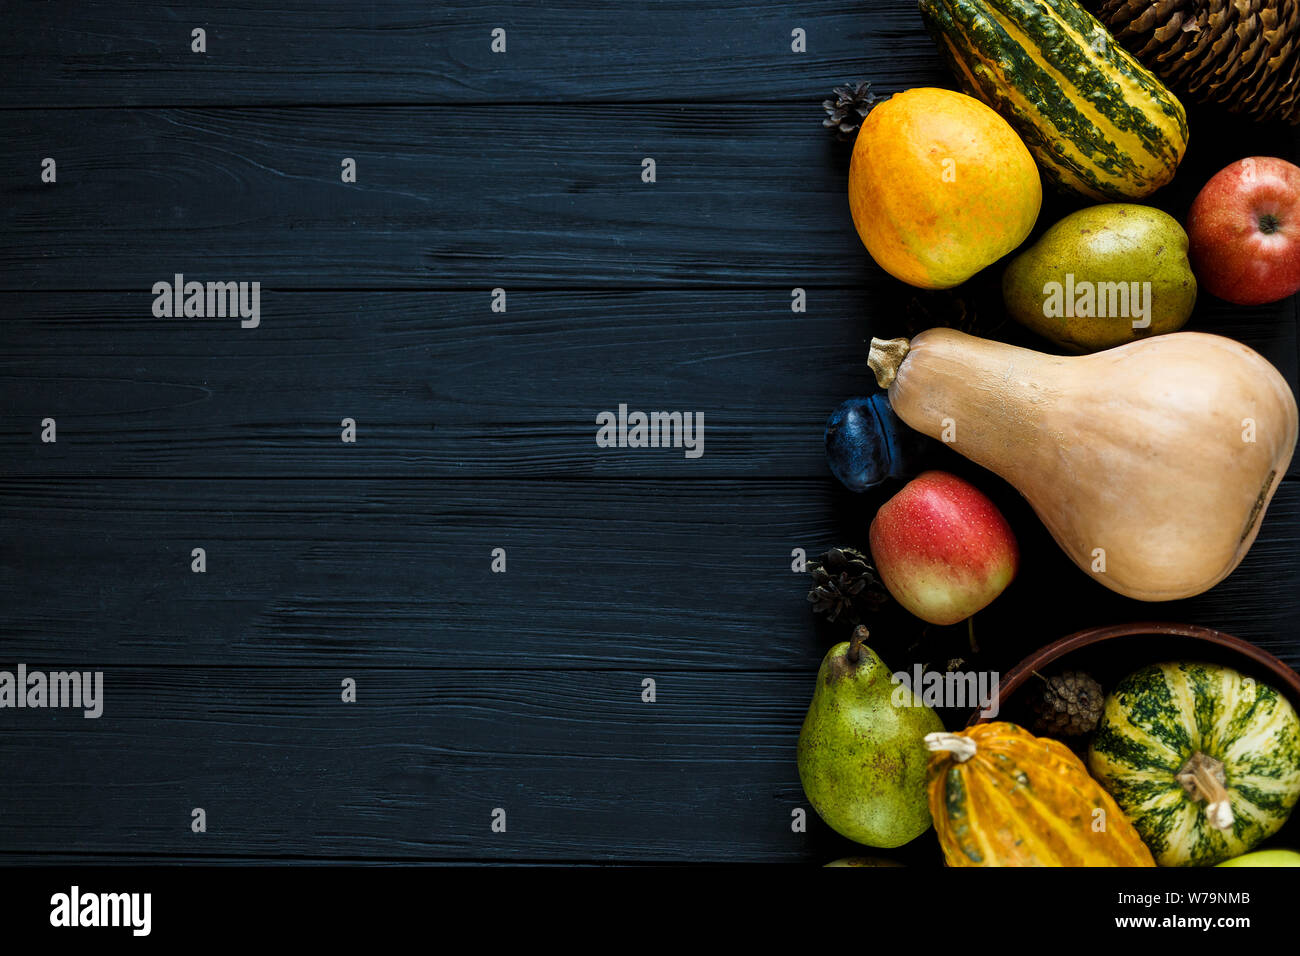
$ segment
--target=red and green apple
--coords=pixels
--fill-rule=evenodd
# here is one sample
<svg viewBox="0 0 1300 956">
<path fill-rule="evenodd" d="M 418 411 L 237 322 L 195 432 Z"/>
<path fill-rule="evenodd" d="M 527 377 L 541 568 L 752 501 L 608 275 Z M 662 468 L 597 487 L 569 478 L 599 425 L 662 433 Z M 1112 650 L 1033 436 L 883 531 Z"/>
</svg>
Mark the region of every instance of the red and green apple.
<svg viewBox="0 0 1300 956">
<path fill-rule="evenodd" d="M 1300 289 L 1300 167 L 1275 157 L 1248 157 L 1226 167 L 1208 181 L 1194 201 L 1188 215 L 1189 256 L 1198 282 L 1215 296 L 1236 304 L 1255 305 L 1284 299 Z"/>
<path fill-rule="evenodd" d="M 1008 522 L 993 502 L 971 483 L 947 472 L 931 470 L 913 479 L 879 509 L 869 529 L 870 547 L 879 575 L 891 595 L 909 612 L 931 624 L 946 625 L 958 623 L 987 606 L 1011 583 L 1018 569 L 1020 551 Z"/>
</svg>

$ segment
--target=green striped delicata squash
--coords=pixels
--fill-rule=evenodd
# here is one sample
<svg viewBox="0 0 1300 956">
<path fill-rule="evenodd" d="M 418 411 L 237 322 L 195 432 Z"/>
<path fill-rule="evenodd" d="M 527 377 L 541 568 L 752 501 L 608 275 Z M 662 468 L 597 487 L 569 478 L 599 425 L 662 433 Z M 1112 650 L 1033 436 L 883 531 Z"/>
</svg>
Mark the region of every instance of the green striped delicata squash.
<svg viewBox="0 0 1300 956">
<path fill-rule="evenodd" d="M 1180 662 L 1146 666 L 1125 678 L 1109 696 L 1089 751 L 1089 771 L 1108 790 L 1162 866 L 1209 866 L 1247 852 L 1283 826 L 1300 794 L 1300 720 L 1290 702 L 1273 688 L 1223 666 Z"/>
<path fill-rule="evenodd" d="M 1024 140 L 1050 182 L 1059 188 L 1097 200 L 1121 201 L 1145 197 L 1172 179 L 1187 147 L 1188 137 L 1186 114 L 1179 100 L 1113 39 L 1096 19 L 1073 0 L 919 0 L 923 19 L 961 84 L 1007 119 Z"/>
</svg>

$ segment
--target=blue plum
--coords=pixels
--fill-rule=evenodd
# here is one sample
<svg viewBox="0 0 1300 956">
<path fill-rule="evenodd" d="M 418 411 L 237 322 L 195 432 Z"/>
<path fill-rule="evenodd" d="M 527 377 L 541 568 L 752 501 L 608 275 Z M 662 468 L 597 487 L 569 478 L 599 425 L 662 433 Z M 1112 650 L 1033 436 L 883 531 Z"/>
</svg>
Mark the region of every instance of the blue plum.
<svg viewBox="0 0 1300 956">
<path fill-rule="evenodd" d="M 826 425 L 825 444 L 830 469 L 837 479 L 852 491 L 861 492 L 877 486 L 889 478 L 909 478 L 924 470 L 931 440 L 913 430 L 899 419 L 890 406 L 886 392 L 881 391 L 869 397 L 854 397 L 843 402 L 833 411 Z"/>
</svg>

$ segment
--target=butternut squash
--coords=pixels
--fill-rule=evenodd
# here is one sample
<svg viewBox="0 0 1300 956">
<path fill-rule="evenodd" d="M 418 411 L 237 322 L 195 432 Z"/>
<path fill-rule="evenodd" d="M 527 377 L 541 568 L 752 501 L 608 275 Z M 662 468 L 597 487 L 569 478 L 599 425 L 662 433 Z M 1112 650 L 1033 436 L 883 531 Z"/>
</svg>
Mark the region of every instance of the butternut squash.
<svg viewBox="0 0 1300 956">
<path fill-rule="evenodd" d="M 1074 357 L 1047 355 L 937 327 L 911 339 L 872 340 L 869 362 L 899 418 L 918 431 L 944 441 L 966 457 L 1001 476 L 1021 492 L 1063 550 L 1080 568 L 1114 591 L 1146 602 L 1180 599 L 1208 590 L 1236 568 L 1254 541 L 1264 513 L 1291 460 L 1297 438 L 1297 404 L 1288 383 L 1268 361 L 1241 343 L 1210 334 L 1183 332 L 1157 336 L 1098 353 Z"/>
</svg>

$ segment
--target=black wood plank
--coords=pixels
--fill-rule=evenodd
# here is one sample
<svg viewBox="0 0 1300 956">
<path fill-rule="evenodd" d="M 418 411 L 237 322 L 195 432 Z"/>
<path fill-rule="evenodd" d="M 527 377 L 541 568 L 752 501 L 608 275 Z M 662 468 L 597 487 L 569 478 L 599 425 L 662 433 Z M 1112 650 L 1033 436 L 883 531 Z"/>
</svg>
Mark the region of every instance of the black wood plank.
<svg viewBox="0 0 1300 956">
<path fill-rule="evenodd" d="M 13 112 L 1 116 L 9 132 L 3 154 L 32 173 L 5 180 L 0 222 L 0 289 L 147 289 L 179 272 L 195 279 L 260 281 L 266 288 L 429 287 L 489 290 L 494 287 L 740 282 L 791 286 L 860 279 L 867 259 L 849 219 L 843 175 L 833 167 L 834 147 L 821 129 L 813 106 L 624 107 L 614 124 L 603 107 L 273 109 Z M 39 163 L 47 155 L 60 162 L 58 183 L 39 185 Z M 357 184 L 341 183 L 340 162 L 348 156 L 358 163 Z M 657 182 L 642 182 L 642 159 L 656 159 Z"/>
<path fill-rule="evenodd" d="M 519 647 L 511 668 L 784 668 L 809 675 L 836 632 L 815 627 L 806 603 L 807 576 L 790 570 L 795 547 L 813 556 L 833 544 L 866 545 L 866 531 L 876 506 L 895 489 L 860 497 L 835 491 L 829 481 L 512 482 L 508 481 L 105 481 L 10 479 L 0 482 L 0 512 L 7 532 L 0 550 L 0 626 L 7 658 L 42 666 L 169 664 L 499 667 L 506 647 Z M 1021 578 L 977 620 L 988 669 L 1006 670 L 1029 651 L 1084 626 L 1154 618 L 1190 621 L 1238 633 L 1298 664 L 1300 481 L 1282 484 L 1246 563 L 1211 592 L 1183 603 L 1144 604 L 1115 596 L 1070 565 L 1013 489 L 953 459 L 955 467 L 993 495 L 1012 523 L 1024 553 Z M 895 666 L 938 660 L 943 631 L 920 640 L 917 622 L 896 611 L 875 624 L 880 651 Z M 189 570 L 195 546 L 207 549 L 207 573 Z M 492 550 L 506 549 L 506 573 L 491 572 Z"/>
<path fill-rule="evenodd" d="M 233 320 L 154 319 L 148 294 L 11 294 L 0 297 L 0 471 L 7 474 L 258 476 L 275 475 L 363 476 L 824 477 L 822 429 L 829 411 L 844 398 L 874 391 L 863 344 L 872 335 L 905 335 L 912 289 L 883 279 L 856 289 L 809 289 L 806 313 L 791 313 L 789 290 L 510 293 L 505 315 L 490 312 L 490 293 L 267 293 L 262 327 L 244 330 Z M 684 449 L 609 449 L 596 446 L 596 415 L 622 404 L 634 410 L 696 412 L 705 418 L 703 455 L 689 460 Z M 1232 335 L 1261 351 L 1295 386 L 1297 349 L 1294 311 L 1289 304 L 1236 311 L 1206 297 L 1189 327 Z M 1032 347 L 1047 346 L 1009 325 L 997 333 Z M 42 444 L 40 423 L 49 416 L 57 422 L 58 442 Z M 357 421 L 357 443 L 339 441 L 344 416 Z"/>
<path fill-rule="evenodd" d="M 17 862 L 76 846 L 79 856 L 157 854 L 215 857 L 305 856 L 512 860 L 798 860 L 834 852 L 824 827 L 814 820 L 808 834 L 791 832 L 791 810 L 807 806 L 797 779 L 793 749 L 813 680 L 796 674 L 656 674 L 651 668 L 614 672 L 440 671 L 253 668 L 110 669 L 104 675 L 104 715 L 92 721 L 68 710 L 7 711 L 0 738 L 10 771 L 0 777 L 0 862 Z M 528 642 L 501 641 L 498 652 L 529 656 Z M 191 810 L 206 810 L 207 833 L 191 833 Z M 342 680 L 357 681 L 357 702 L 341 703 Z M 656 703 L 642 703 L 642 681 L 656 679 Z M 506 833 L 492 832 L 494 809 L 506 810 Z"/>
<path fill-rule="evenodd" d="M 338 0 L 281 0 L 244 6 L 159 2 L 80 2 L 72 5 L 16 0 L 5 5 L 6 29 L 0 36 L 0 106 L 291 104 L 606 101 L 616 110 L 628 101 L 807 99 L 851 78 L 871 77 L 906 86 L 933 83 L 941 69 L 914 4 L 800 3 L 789 0 L 646 0 L 618 4 L 595 0 L 404 2 L 359 5 Z M 207 30 L 207 53 L 191 52 L 191 31 L 197 26 Z M 506 52 L 491 53 L 491 32 L 498 27 L 506 29 Z M 792 53 L 792 29 L 806 31 L 806 53 Z"/>
</svg>

